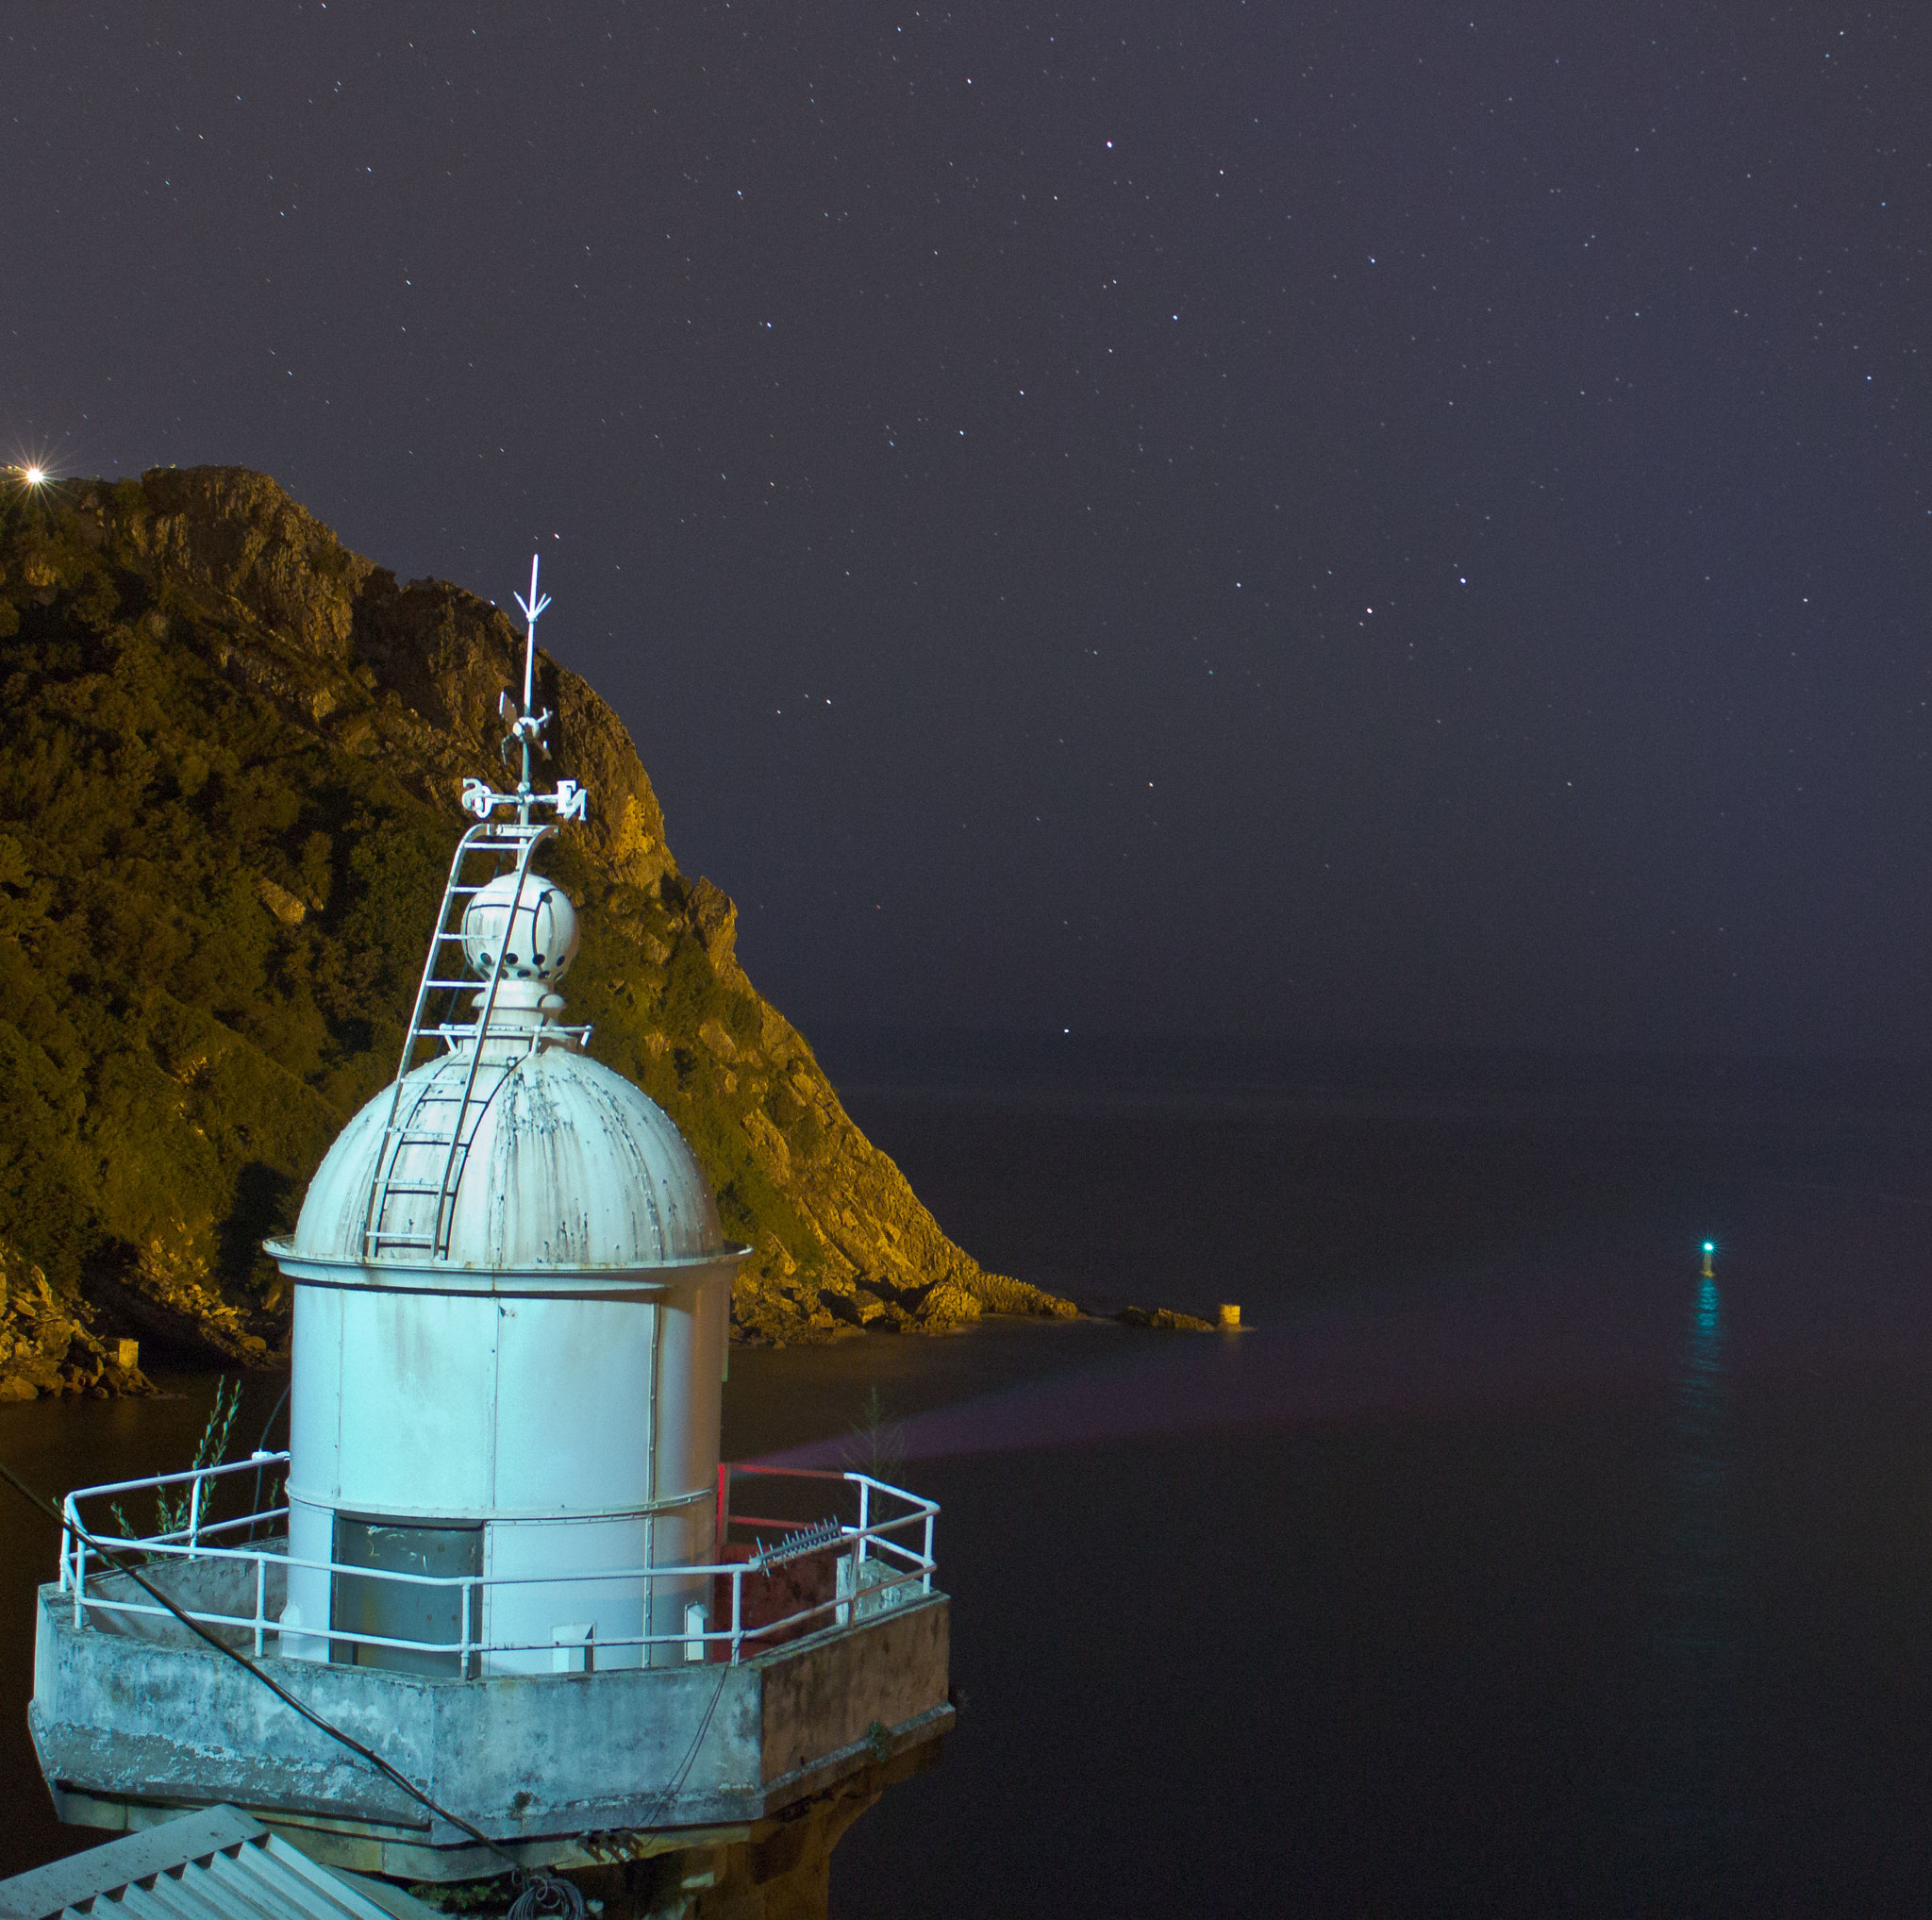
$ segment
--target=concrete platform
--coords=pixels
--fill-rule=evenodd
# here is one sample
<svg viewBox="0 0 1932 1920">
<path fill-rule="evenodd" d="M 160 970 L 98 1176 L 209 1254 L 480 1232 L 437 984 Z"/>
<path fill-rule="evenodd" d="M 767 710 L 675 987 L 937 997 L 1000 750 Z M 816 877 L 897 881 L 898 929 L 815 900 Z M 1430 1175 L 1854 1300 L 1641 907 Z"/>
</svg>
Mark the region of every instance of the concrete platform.
<svg viewBox="0 0 1932 1920">
<path fill-rule="evenodd" d="M 742 1662 L 461 1680 L 270 1657 L 261 1663 L 298 1698 L 387 1758 L 430 1795 L 531 1864 L 580 1867 L 749 1842 L 777 1815 L 808 1800 L 847 1799 L 925 1761 L 955 1718 L 948 1697 L 949 1599 L 914 1592 L 906 1604 L 792 1642 Z M 302 1719 L 232 1661 L 198 1643 L 73 1624 L 71 1597 L 50 1583 L 40 1590 L 31 1736 L 61 1818 L 110 1829 L 138 1829 L 183 1809 L 228 1802 L 295 1841 L 308 1856 L 350 1868 L 428 1881 L 496 1873 L 502 1863 Z"/>
</svg>

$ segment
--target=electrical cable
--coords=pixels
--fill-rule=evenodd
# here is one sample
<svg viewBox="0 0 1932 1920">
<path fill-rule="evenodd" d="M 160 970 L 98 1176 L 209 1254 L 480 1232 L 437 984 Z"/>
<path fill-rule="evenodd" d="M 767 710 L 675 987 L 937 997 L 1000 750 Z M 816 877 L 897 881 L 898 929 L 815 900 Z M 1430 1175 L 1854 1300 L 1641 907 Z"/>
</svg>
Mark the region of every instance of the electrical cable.
<svg viewBox="0 0 1932 1920">
<path fill-rule="evenodd" d="M 33 1490 L 8 1467 L 0 1462 L 0 1478 L 65 1531 L 70 1529 L 107 1563 L 129 1578 L 198 1638 L 252 1676 L 299 1716 L 370 1764 L 412 1799 L 508 1862 L 522 1888 L 510 1911 L 514 1920 L 535 1920 L 538 1915 L 563 1914 L 570 1920 L 586 1920 L 587 1912 L 581 1893 L 573 1883 L 542 1869 L 530 1869 L 470 1820 L 441 1805 L 383 1757 L 307 1705 L 247 1657 L 207 1629 L 132 1564 Z"/>
<path fill-rule="evenodd" d="M 651 1819 L 655 1821 L 662 1812 L 668 1811 L 675 1797 L 681 1790 L 707 1734 L 728 1680 L 731 1665 L 721 1662 L 719 1681 L 691 1745 L 679 1766 L 650 1805 Z M 528 1916 L 517 1915 L 513 1920 L 528 1920 Z"/>
<path fill-rule="evenodd" d="M 253 1507 L 253 1512 L 259 1513 L 261 1504 L 262 1457 L 268 1450 L 267 1444 L 275 1423 L 290 1398 L 292 1385 L 292 1372 L 268 1418 L 254 1455 L 257 1464 Z M 254 1538 L 254 1526 L 251 1522 L 249 1538 Z"/>
</svg>

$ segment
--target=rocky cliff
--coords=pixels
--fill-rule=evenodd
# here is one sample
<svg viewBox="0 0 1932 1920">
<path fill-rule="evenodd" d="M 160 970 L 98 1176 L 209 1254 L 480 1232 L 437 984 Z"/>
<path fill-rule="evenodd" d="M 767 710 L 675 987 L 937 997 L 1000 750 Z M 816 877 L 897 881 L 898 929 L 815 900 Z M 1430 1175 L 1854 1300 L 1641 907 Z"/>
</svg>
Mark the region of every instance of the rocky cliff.
<svg viewBox="0 0 1932 1920">
<path fill-rule="evenodd" d="M 199 468 L 14 495 L 0 521 L 0 1237 L 40 1268 L 80 1335 L 92 1301 L 105 1326 L 248 1361 L 286 1339 L 286 1302 L 258 1241 L 289 1226 L 313 1165 L 348 1115 L 390 1079 L 450 854 L 464 823 L 456 803 L 461 778 L 496 766 L 498 691 L 521 678 L 521 641 L 500 611 L 456 586 L 396 578 L 354 553 L 263 475 Z M 982 1269 L 941 1233 L 893 1164 L 853 1126 L 802 1036 L 753 989 L 734 954 L 735 908 L 714 884 L 678 872 L 655 794 L 622 723 L 588 685 L 540 654 L 541 700 L 557 713 L 554 772 L 590 788 L 591 817 L 545 863 L 583 909 L 584 946 L 568 983 L 574 1019 L 594 1023 L 593 1053 L 643 1086 L 678 1123 L 714 1183 L 726 1230 L 754 1246 L 733 1300 L 737 1336 L 764 1341 L 827 1339 L 848 1326 L 944 1331 L 989 1311 L 1072 1314 L 1072 1305 Z"/>
<path fill-rule="evenodd" d="M 57 1295 L 42 1270 L 26 1263 L 11 1249 L 0 1244 L 0 1403 L 62 1396 L 106 1397 L 152 1390 L 138 1365 L 138 1341 L 105 1343 L 92 1329 L 95 1311 L 84 1299 Z"/>
</svg>

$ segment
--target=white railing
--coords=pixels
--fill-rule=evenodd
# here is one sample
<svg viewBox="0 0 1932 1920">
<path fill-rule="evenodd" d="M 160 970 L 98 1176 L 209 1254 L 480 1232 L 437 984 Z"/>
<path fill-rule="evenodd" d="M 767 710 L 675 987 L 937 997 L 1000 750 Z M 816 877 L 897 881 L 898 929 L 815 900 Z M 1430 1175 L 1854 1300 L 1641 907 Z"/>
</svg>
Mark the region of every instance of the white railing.
<svg viewBox="0 0 1932 1920">
<path fill-rule="evenodd" d="M 253 1540 L 256 1530 L 288 1521 L 286 1503 L 211 1523 L 211 1484 L 229 1476 L 287 1468 L 288 1453 L 258 1453 L 246 1461 L 75 1490 L 64 1500 L 58 1591 L 70 1596 L 75 1628 L 141 1619 L 173 1620 L 174 1614 L 130 1580 L 131 1598 L 103 1592 L 104 1582 L 126 1578 L 89 1538 L 153 1576 L 177 1561 L 252 1571 L 253 1606 L 246 1613 L 197 1608 L 172 1594 L 195 1625 L 248 1638 L 258 1658 L 284 1632 L 280 1618 L 267 1610 L 271 1576 L 300 1568 L 375 1582 L 453 1593 L 460 1611 L 456 1641 L 412 1640 L 291 1621 L 287 1637 L 331 1649 L 369 1647 L 445 1659 L 456 1675 L 474 1676 L 489 1655 L 556 1653 L 555 1643 L 491 1639 L 479 1620 L 484 1589 L 535 1586 L 609 1589 L 626 1580 L 639 1583 L 644 1622 L 658 1583 L 688 1590 L 694 1580 L 729 1580 L 729 1623 L 597 1639 L 594 1649 L 676 1647 L 691 1661 L 741 1659 L 805 1633 L 840 1626 L 932 1591 L 937 1504 L 862 1473 L 721 1464 L 717 1488 L 718 1541 L 728 1553 L 731 1527 L 772 1529 L 778 1537 L 768 1544 L 760 1533 L 747 1557 L 719 1561 L 528 1574 L 431 1576 L 289 1556 L 284 1539 Z M 856 1493 L 857 1520 L 807 1521 L 731 1513 L 731 1480 L 741 1474 L 776 1480 L 839 1483 Z M 797 1560 L 831 1553 L 836 1544 L 834 1594 L 776 1619 L 747 1620 L 745 1584 Z M 81 1504 L 189 1488 L 187 1525 L 138 1537 L 111 1533 L 83 1518 Z M 248 1535 L 247 1545 L 212 1544 L 236 1532 Z M 890 1502 L 884 1519 L 874 1519 L 874 1506 Z"/>
</svg>

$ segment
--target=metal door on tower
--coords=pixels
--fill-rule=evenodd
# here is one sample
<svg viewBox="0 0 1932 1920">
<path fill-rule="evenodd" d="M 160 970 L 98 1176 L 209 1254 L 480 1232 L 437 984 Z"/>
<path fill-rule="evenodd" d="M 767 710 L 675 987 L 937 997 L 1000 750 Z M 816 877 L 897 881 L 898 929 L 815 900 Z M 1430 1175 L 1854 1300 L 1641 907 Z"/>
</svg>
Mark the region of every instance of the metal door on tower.
<svg viewBox="0 0 1932 1920">
<path fill-rule="evenodd" d="M 346 1662 L 428 1675 L 459 1676 L 459 1656 L 455 1649 L 464 1636 L 464 1583 L 481 1580 L 484 1530 L 480 1524 L 452 1525 L 392 1519 L 358 1519 L 340 1512 L 335 1519 L 333 1558 L 339 1569 L 364 1567 L 383 1573 L 423 1577 L 425 1580 L 364 1578 L 350 1571 L 338 1571 L 332 1578 L 332 1629 L 390 1639 L 448 1643 L 449 1654 L 354 1643 L 340 1646 L 335 1657 Z M 468 1638 L 480 1639 L 480 1586 L 469 1585 Z M 431 1579 L 451 1581 L 451 1585 L 426 1584 Z"/>
</svg>

